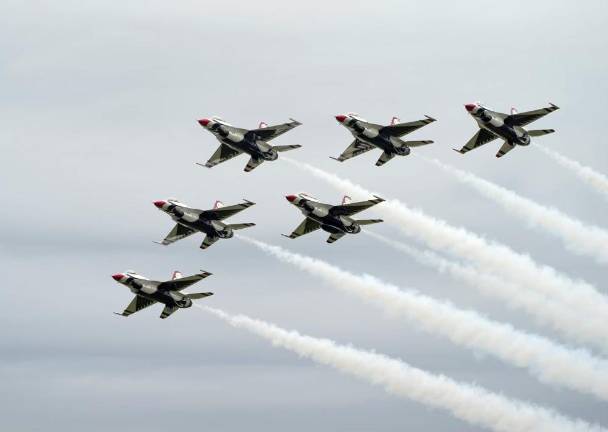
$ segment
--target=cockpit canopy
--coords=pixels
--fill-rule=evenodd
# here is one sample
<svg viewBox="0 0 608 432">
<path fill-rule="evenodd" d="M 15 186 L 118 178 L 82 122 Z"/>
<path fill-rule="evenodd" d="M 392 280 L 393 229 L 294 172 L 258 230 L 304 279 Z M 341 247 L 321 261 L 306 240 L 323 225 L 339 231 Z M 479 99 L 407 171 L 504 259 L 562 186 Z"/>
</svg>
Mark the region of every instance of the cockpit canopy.
<svg viewBox="0 0 608 432">
<path fill-rule="evenodd" d="M 297 193 L 300 198 L 312 201 L 319 202 L 320 202 L 319 199 L 316 198 L 304 192 Z"/>
<path fill-rule="evenodd" d="M 213 122 L 220 123 L 227 126 L 232 126 L 232 125 L 225 121 L 225 120 L 218 116 L 212 116 L 211 119 Z"/>
<path fill-rule="evenodd" d="M 348 114 L 347 112 L 347 116 L 357 120 L 364 121 L 368 121 L 359 116 L 359 114 L 353 112 L 349 112 Z"/>
</svg>

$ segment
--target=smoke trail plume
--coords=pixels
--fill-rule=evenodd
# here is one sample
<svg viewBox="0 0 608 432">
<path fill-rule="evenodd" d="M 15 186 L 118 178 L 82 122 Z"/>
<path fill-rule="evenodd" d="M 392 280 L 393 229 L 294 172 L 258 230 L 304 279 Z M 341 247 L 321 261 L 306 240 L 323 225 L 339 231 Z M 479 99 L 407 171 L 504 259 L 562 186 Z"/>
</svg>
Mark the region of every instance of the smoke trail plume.
<svg viewBox="0 0 608 432">
<path fill-rule="evenodd" d="M 244 329 L 269 341 L 274 345 L 296 353 L 301 356 L 384 388 L 388 392 L 429 406 L 446 410 L 457 418 L 474 425 L 480 426 L 498 432 L 527 432 L 531 431 L 558 432 L 600 432 L 605 430 L 597 425 L 592 425 L 582 420 L 568 418 L 552 410 L 490 392 L 478 386 L 458 382 L 444 376 L 432 374 L 413 367 L 402 361 L 372 352 L 359 350 L 349 346 L 339 345 L 329 339 L 321 339 L 299 334 L 295 331 L 288 331 L 271 324 L 242 315 L 232 316 L 218 309 L 202 308 L 235 327 Z"/>
<path fill-rule="evenodd" d="M 573 280 L 548 266 L 541 266 L 526 255 L 519 254 L 506 246 L 495 242 L 491 242 L 463 228 L 454 227 L 443 221 L 427 215 L 420 210 L 410 208 L 398 200 L 392 199 L 379 205 L 376 210 L 384 213 L 386 222 L 394 225 L 406 235 L 423 242 L 432 249 L 453 255 L 473 263 L 478 267 L 516 284 L 522 289 L 533 290 L 545 296 L 547 300 L 558 302 L 577 311 L 583 318 L 578 325 L 590 333 L 596 328 L 605 326 L 605 318 L 608 314 L 608 299 L 588 283 L 580 280 Z M 367 198 L 373 193 L 358 185 L 305 163 L 283 157 L 284 160 L 326 182 L 333 187 L 352 196 Z M 608 344 L 604 337 L 601 342 Z"/>
<path fill-rule="evenodd" d="M 486 197 L 501 205 L 507 211 L 525 221 L 532 227 L 540 229 L 557 236 L 562 240 L 566 248 L 575 253 L 589 256 L 603 264 L 608 263 L 608 232 L 598 227 L 586 224 L 565 214 L 554 208 L 550 208 L 540 205 L 533 201 L 523 197 L 512 191 L 470 173 L 445 164 L 436 159 L 421 158 L 439 167 L 446 172 L 452 175 L 461 182 L 470 186 Z"/>
<path fill-rule="evenodd" d="M 577 311 L 546 298 L 531 290 L 522 290 L 516 285 L 468 265 L 446 259 L 431 251 L 417 249 L 409 245 L 388 238 L 371 231 L 363 231 L 368 235 L 407 255 L 419 263 L 432 268 L 442 273 L 446 273 L 455 279 L 466 283 L 489 297 L 498 298 L 514 309 L 522 309 L 538 319 L 539 323 L 546 325 L 570 339 L 580 343 L 588 343 L 601 350 L 606 350 L 606 340 L 608 340 L 608 326 L 590 328 L 577 325 L 582 318 Z"/>
<path fill-rule="evenodd" d="M 591 187 L 601 193 L 608 199 L 608 177 L 603 174 L 596 171 L 590 167 L 582 165 L 582 164 L 544 146 L 537 144 L 532 144 L 537 148 L 553 159 L 563 167 L 570 170 Z"/>
<path fill-rule="evenodd" d="M 516 367 L 526 368 L 543 382 L 557 384 L 583 392 L 592 394 L 601 399 L 608 400 L 608 362 L 594 357 L 586 351 L 570 349 L 542 337 L 516 330 L 510 325 L 489 320 L 471 310 L 461 310 L 449 303 L 436 300 L 413 291 L 403 291 L 394 286 L 368 275 L 357 276 L 318 259 L 293 253 L 280 247 L 267 244 L 247 237 L 238 237 L 252 244 L 283 262 L 291 264 L 329 283 L 340 290 L 357 295 L 366 301 L 374 303 L 392 315 L 404 316 L 417 323 L 426 331 L 446 337 L 457 345 L 489 353 Z"/>
</svg>

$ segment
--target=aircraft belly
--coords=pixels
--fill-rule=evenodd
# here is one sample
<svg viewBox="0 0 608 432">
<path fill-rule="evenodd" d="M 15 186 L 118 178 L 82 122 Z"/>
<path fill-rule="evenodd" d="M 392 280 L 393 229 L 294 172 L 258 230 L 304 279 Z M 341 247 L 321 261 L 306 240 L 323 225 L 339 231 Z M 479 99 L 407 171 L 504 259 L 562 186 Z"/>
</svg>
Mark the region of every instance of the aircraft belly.
<svg viewBox="0 0 608 432">
<path fill-rule="evenodd" d="M 244 152 L 250 154 L 250 150 L 248 148 L 247 141 L 244 140 L 239 142 L 236 142 L 225 139 L 221 139 L 221 143 L 227 146 L 236 151 L 240 152 Z"/>
<path fill-rule="evenodd" d="M 384 139 L 379 135 L 373 138 L 370 138 L 363 135 L 356 135 L 356 138 L 360 141 L 364 142 L 364 143 L 372 145 L 384 151 L 389 151 L 392 149 L 392 145 Z"/>
<path fill-rule="evenodd" d="M 174 303 L 172 299 L 162 292 L 156 291 L 156 292 L 149 294 L 143 292 L 139 292 L 138 295 L 145 298 L 161 303 L 167 305 L 171 305 Z"/>
<path fill-rule="evenodd" d="M 483 127 L 501 138 L 507 141 L 511 141 L 514 139 L 514 135 L 510 131 L 508 127 L 504 125 L 499 127 L 494 126 L 486 123 L 487 124 L 483 124 Z"/>
<path fill-rule="evenodd" d="M 314 215 L 312 213 L 306 216 L 319 223 L 324 231 L 331 233 L 340 232 L 346 232 L 341 222 L 335 218 L 330 216 L 325 216 L 321 217 Z"/>
</svg>

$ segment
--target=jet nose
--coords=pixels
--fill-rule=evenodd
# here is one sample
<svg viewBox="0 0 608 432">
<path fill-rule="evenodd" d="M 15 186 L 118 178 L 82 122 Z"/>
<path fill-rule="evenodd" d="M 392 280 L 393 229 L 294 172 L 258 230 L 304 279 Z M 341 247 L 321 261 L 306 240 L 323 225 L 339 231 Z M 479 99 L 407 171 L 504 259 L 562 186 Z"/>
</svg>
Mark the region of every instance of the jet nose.
<svg viewBox="0 0 608 432">
<path fill-rule="evenodd" d="M 469 104 L 465 104 L 465 109 L 469 112 L 471 112 L 476 106 L 476 104 L 472 103 L 467 103 Z"/>
<path fill-rule="evenodd" d="M 286 198 L 289 202 L 293 202 L 296 198 L 296 195 L 287 195 Z"/>
<path fill-rule="evenodd" d="M 198 121 L 198 122 L 201 126 L 206 127 L 210 121 L 209 119 L 204 118 L 199 120 Z"/>
<path fill-rule="evenodd" d="M 153 203 L 157 208 L 162 209 L 163 207 L 166 203 L 166 201 L 160 200 L 156 201 L 153 202 Z"/>
<path fill-rule="evenodd" d="M 119 273 L 117 274 L 112 275 L 112 277 L 115 281 L 119 281 L 123 278 L 123 274 Z"/>
<path fill-rule="evenodd" d="M 346 119 L 347 117 L 344 115 L 336 115 L 335 117 L 338 122 L 343 123 Z"/>
</svg>

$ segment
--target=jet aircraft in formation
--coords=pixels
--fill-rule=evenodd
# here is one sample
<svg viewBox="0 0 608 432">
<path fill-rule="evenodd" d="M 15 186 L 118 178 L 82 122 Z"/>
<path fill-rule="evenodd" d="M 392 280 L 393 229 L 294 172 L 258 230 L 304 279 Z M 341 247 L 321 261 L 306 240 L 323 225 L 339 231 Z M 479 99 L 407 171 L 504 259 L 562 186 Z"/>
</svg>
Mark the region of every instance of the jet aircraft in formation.
<svg viewBox="0 0 608 432">
<path fill-rule="evenodd" d="M 115 313 L 119 315 L 126 317 L 156 303 L 161 303 L 165 305 L 159 318 L 164 319 L 168 317 L 180 308 L 189 308 L 193 304 L 192 300 L 203 298 L 214 294 L 209 292 L 185 294 L 180 291 L 211 275 L 211 273 L 200 270 L 202 272 L 191 276 L 183 277 L 178 271 L 174 272 L 171 280 L 167 281 L 157 281 L 151 280 L 132 271 L 112 275 L 113 279 L 129 288 L 136 295 L 122 313 Z"/>
<path fill-rule="evenodd" d="M 300 148 L 300 145 L 284 145 L 272 146 L 267 142 L 302 124 L 293 119 L 289 122 L 273 126 L 269 126 L 262 122 L 257 129 L 250 130 L 234 127 L 218 117 L 212 117 L 208 119 L 202 119 L 197 122 L 212 133 L 220 143 L 220 146 L 205 164 L 197 164 L 210 168 L 243 153 L 249 154 L 250 159 L 245 168 L 245 172 L 251 171 L 265 161 L 273 161 L 278 159 L 278 153 Z"/>
<path fill-rule="evenodd" d="M 428 116 L 424 119 L 405 123 L 401 123 L 397 117 L 393 117 L 391 124 L 385 126 L 369 122 L 363 119 L 353 112 L 348 114 L 335 116 L 336 120 L 350 131 L 355 139 L 338 158 L 330 157 L 333 159 L 342 162 L 371 150 L 377 148 L 383 151 L 380 157 L 376 162 L 376 166 L 381 166 L 392 159 L 395 155 L 402 156 L 406 156 L 410 154 L 412 147 L 416 147 L 433 143 L 433 140 L 403 141 L 402 137 L 436 120 Z"/>
<path fill-rule="evenodd" d="M 341 205 L 334 205 L 323 203 L 316 199 L 304 193 L 296 195 L 287 195 L 286 198 L 290 203 L 300 209 L 306 218 L 289 236 L 282 234 L 286 237 L 293 239 L 303 235 L 308 234 L 320 228 L 331 234 L 326 243 L 332 243 L 340 239 L 346 234 L 355 234 L 361 232 L 361 226 L 379 223 L 384 221 L 380 219 L 354 220 L 351 216 L 384 201 L 381 197 L 376 197 L 371 200 L 359 202 L 347 202 L 349 198 L 345 196 Z"/>
<path fill-rule="evenodd" d="M 199 124 L 214 134 L 221 145 L 204 166 L 210 168 L 243 153 L 249 154 L 250 159 L 245 168 L 246 172 L 253 170 L 263 162 L 276 160 L 279 153 L 302 147 L 298 145 L 270 145 L 269 141 L 300 125 L 296 120 L 271 127 L 262 122 L 257 129 L 250 130 L 234 127 L 218 117 L 198 120 Z M 355 138 L 351 145 L 335 160 L 342 162 L 376 148 L 383 151 L 375 165 L 381 166 L 397 155 L 402 156 L 410 154 L 411 148 L 434 143 L 430 140 L 404 141 L 402 137 L 434 121 L 431 117 L 403 124 L 395 117 L 385 126 L 368 122 L 354 113 L 335 116 L 337 121 L 348 129 Z M 198 232 L 206 234 L 200 248 L 206 249 L 220 239 L 233 237 L 235 230 L 251 227 L 254 223 L 227 224 L 223 220 L 255 204 L 246 200 L 240 204 L 225 206 L 218 200 L 210 210 L 195 209 L 174 199 L 154 201 L 154 205 L 171 217 L 177 223 L 160 244 L 167 245 Z M 498 138 L 505 140 L 496 157 L 501 157 L 518 145 L 525 146 L 530 144 L 530 138 L 553 133 L 553 129 L 526 130 L 524 126 L 558 109 L 556 105 L 518 114 L 514 109 L 508 114 L 493 111 L 478 103 L 465 104 L 466 109 L 478 124 L 480 129 L 460 150 L 453 149 L 463 154 Z M 361 202 L 351 202 L 346 196 L 340 205 L 326 204 L 304 193 L 296 195 L 287 195 L 286 199 L 304 214 L 305 220 L 287 237 L 293 239 L 320 229 L 330 233 L 327 243 L 333 243 L 347 234 L 355 234 L 361 232 L 361 226 L 380 223 L 383 219 L 352 219 L 354 215 L 385 200 L 379 197 Z M 113 279 L 126 286 L 136 295 L 120 315 L 126 317 L 156 303 L 161 303 L 165 305 L 160 317 L 165 319 L 178 309 L 191 307 L 193 300 L 211 296 L 211 292 L 185 294 L 180 291 L 212 274 L 206 271 L 186 277 L 175 271 L 170 281 L 153 281 L 132 271 L 112 275 Z"/>
<path fill-rule="evenodd" d="M 460 150 L 453 149 L 462 154 L 479 147 L 498 138 L 504 140 L 503 144 L 496 155 L 498 159 L 513 149 L 516 145 L 525 146 L 529 145 L 531 141 L 531 137 L 541 136 L 555 132 L 555 129 L 547 129 L 527 130 L 523 127 L 558 109 L 556 105 L 552 104 L 548 107 L 526 112 L 519 113 L 512 107 L 510 115 L 491 110 L 479 103 L 470 103 L 465 105 L 465 108 L 477 123 L 480 129 Z"/>
<path fill-rule="evenodd" d="M 200 246 L 201 249 L 206 249 L 220 239 L 224 239 L 233 237 L 234 231 L 251 227 L 255 225 L 254 223 L 249 223 L 227 224 L 221 221 L 245 209 L 254 205 L 255 203 L 245 200 L 243 203 L 229 206 L 224 206 L 220 201 L 216 201 L 213 209 L 207 210 L 196 209 L 189 206 L 174 199 L 168 199 L 155 201 L 154 204 L 157 208 L 166 213 L 177 223 L 167 236 L 158 244 L 167 245 L 198 232 L 206 234 L 203 242 Z"/>
</svg>

